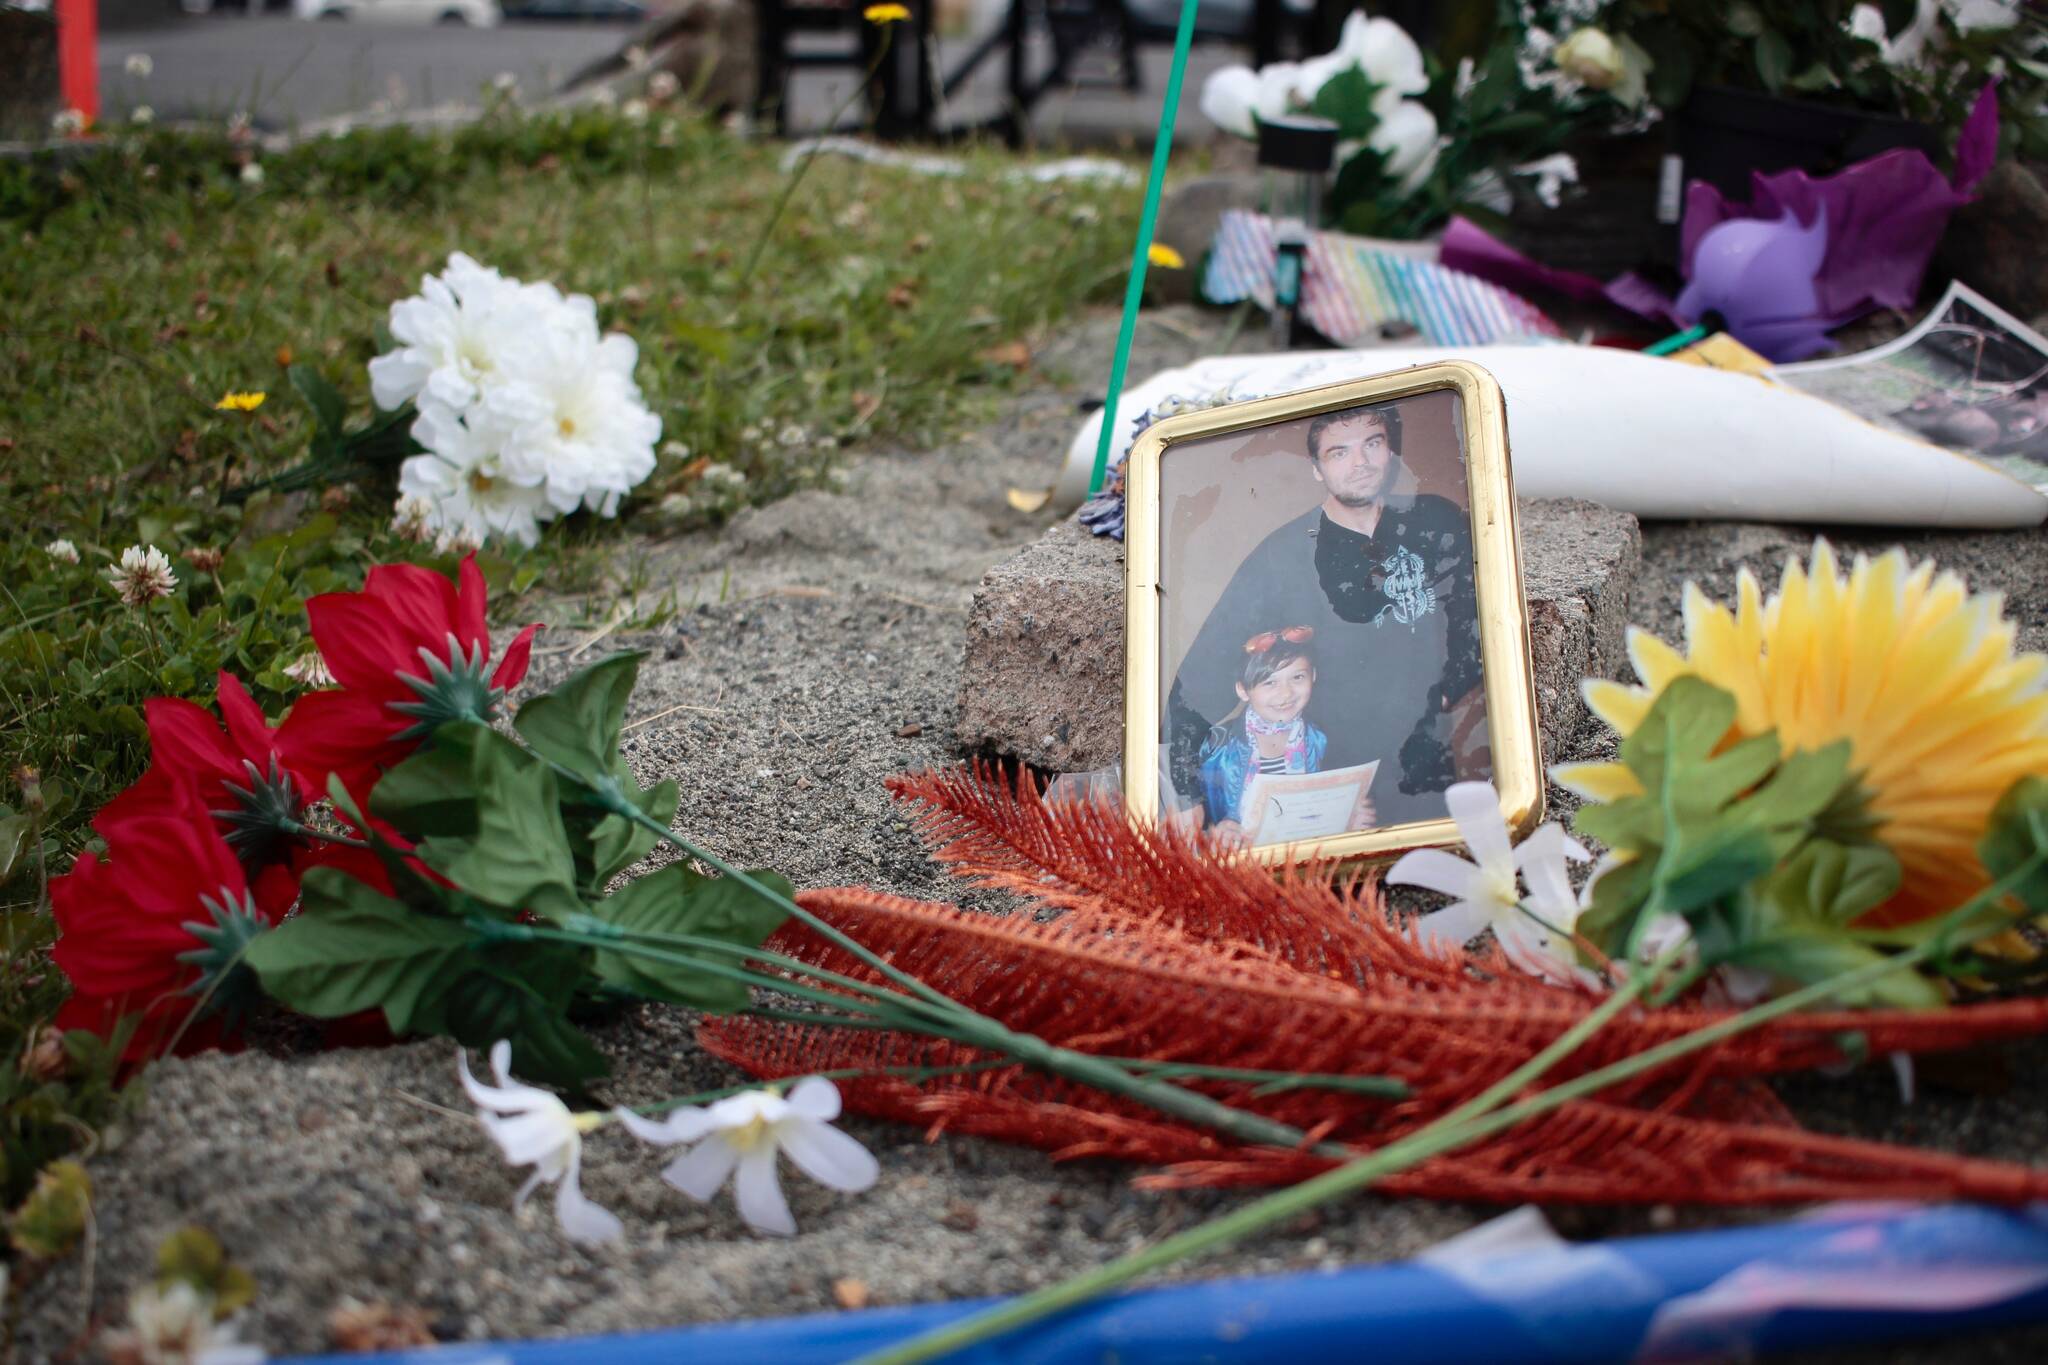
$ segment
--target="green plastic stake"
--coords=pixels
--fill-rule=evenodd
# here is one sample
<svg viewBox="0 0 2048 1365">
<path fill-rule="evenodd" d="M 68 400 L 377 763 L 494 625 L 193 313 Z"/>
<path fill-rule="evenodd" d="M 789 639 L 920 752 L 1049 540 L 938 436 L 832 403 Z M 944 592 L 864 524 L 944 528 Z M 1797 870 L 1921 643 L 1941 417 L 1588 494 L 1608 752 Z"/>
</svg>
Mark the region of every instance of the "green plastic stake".
<svg viewBox="0 0 2048 1365">
<path fill-rule="evenodd" d="M 1180 94 L 1191 47 L 1197 0 L 1182 0 L 1172 64 L 1166 85 L 1145 198 L 1103 412 L 1103 419 L 1089 488 L 1091 497 L 1100 491 L 1105 480 L 1117 406 L 1124 383 L 1137 315 L 1141 302 L 1166 167 L 1169 157 Z"/>
</svg>

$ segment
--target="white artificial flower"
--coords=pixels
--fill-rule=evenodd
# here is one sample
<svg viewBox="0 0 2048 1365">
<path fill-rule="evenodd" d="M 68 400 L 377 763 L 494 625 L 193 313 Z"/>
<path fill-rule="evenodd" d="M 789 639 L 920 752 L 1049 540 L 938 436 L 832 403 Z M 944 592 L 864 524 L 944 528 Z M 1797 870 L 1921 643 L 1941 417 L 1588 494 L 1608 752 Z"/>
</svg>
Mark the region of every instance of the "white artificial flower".
<svg viewBox="0 0 2048 1365">
<path fill-rule="evenodd" d="M 1334 77 L 1356 66 L 1377 88 L 1372 112 L 1383 120 L 1405 97 L 1424 93 L 1430 85 L 1421 51 L 1409 35 L 1394 21 L 1353 11 L 1343 25 L 1337 47 L 1331 52 L 1301 63 L 1295 73 L 1296 96 L 1303 105 L 1311 104 L 1324 85 Z"/>
<path fill-rule="evenodd" d="M 237 1340 L 233 1323 L 216 1321 L 214 1300 L 183 1279 L 162 1288 L 148 1283 L 133 1291 L 128 1302 L 128 1326 L 109 1332 L 101 1345 L 107 1357 L 147 1365 L 257 1365 L 267 1357 L 260 1347 Z"/>
<path fill-rule="evenodd" d="M 616 1216 L 585 1198 L 579 1184 L 582 1135 L 602 1122 L 602 1114 L 573 1114 L 554 1093 L 511 1080 L 509 1073 L 510 1042 L 502 1039 L 491 1046 L 490 1062 L 498 1084 L 492 1087 L 476 1080 L 468 1067 L 466 1053 L 457 1049 L 461 1084 L 479 1110 L 478 1120 L 509 1162 L 536 1168 L 514 1197 L 515 1211 L 542 1183 L 556 1183 L 556 1213 L 561 1230 L 570 1240 L 585 1244 L 604 1244 L 621 1238 L 624 1227 Z"/>
<path fill-rule="evenodd" d="M 2015 27 L 2020 21 L 2024 0 L 1944 0 L 1944 6 L 1957 30 L 1962 33 Z"/>
<path fill-rule="evenodd" d="M 320 651 L 316 648 L 300 656 L 281 670 L 282 674 L 308 688 L 325 688 L 337 685 L 337 681 Z"/>
<path fill-rule="evenodd" d="M 426 404 L 410 429 L 426 453 L 407 458 L 399 468 L 400 501 L 426 505 L 421 531 L 444 535 L 462 532 L 479 545 L 492 534 L 527 548 L 538 542 L 541 523 L 557 515 L 542 484 L 509 478 L 490 438 L 437 404 Z"/>
<path fill-rule="evenodd" d="M 141 606 L 152 600 L 169 596 L 178 583 L 166 554 L 153 545 L 146 547 L 132 545 L 123 551 L 118 563 L 107 568 L 105 574 L 123 602 L 130 606 Z"/>
<path fill-rule="evenodd" d="M 73 565 L 80 563 L 80 556 L 75 544 L 70 540 L 61 538 L 50 542 L 44 547 L 47 555 L 54 560 Z"/>
<path fill-rule="evenodd" d="M 1575 159 L 1567 153 L 1558 153 L 1512 168 L 1513 174 L 1531 178 L 1537 199 L 1546 207 L 1554 209 L 1560 206 L 1564 187 L 1579 183 L 1579 174 Z"/>
<path fill-rule="evenodd" d="M 152 107 L 146 104 L 139 104 L 132 109 L 129 114 L 129 119 L 132 124 L 139 126 L 147 126 L 153 123 L 155 115 Z"/>
<path fill-rule="evenodd" d="M 1847 24 L 1852 35 L 1873 42 L 1879 47 L 1881 60 L 1889 66 L 1916 66 L 1939 35 L 1939 23 L 1942 7 L 1938 0 L 1919 0 L 1913 20 L 1895 35 L 1887 35 L 1885 20 L 1877 5 L 1863 4 L 1852 9 Z"/>
<path fill-rule="evenodd" d="M 830 1126 L 842 1105 L 837 1087 L 823 1077 L 813 1076 L 797 1081 L 786 1098 L 768 1090 L 753 1090 L 721 1100 L 706 1108 L 682 1107 L 658 1122 L 621 1109 L 614 1113 L 633 1134 L 655 1145 L 696 1144 L 664 1169 L 663 1179 L 695 1200 L 708 1201 L 732 1177 L 737 1208 L 743 1220 L 757 1232 L 790 1236 L 798 1230 L 779 1183 L 776 1165 L 778 1151 L 816 1182 L 853 1194 L 870 1188 L 880 1175 L 877 1161 L 858 1141 Z"/>
<path fill-rule="evenodd" d="M 427 454 L 409 459 L 401 468 L 400 491 L 434 506 L 425 524 L 439 533 L 478 542 L 491 535 L 533 545 L 541 524 L 582 507 L 604 516 L 615 515 L 620 501 L 652 472 L 662 423 L 646 407 L 633 375 L 639 352 L 630 337 L 600 334 L 592 299 L 504 276 L 457 252 L 440 275 L 424 278 L 420 294 L 393 304 L 389 323 L 397 347 L 369 363 L 373 400 L 386 411 L 414 401 L 420 410 L 411 432 Z"/>
<path fill-rule="evenodd" d="M 138 53 L 128 54 L 124 61 L 124 69 L 126 74 L 132 77 L 146 79 L 153 74 L 153 60 L 147 53 Z"/>
<path fill-rule="evenodd" d="M 1606 91 L 1617 85 L 1625 75 L 1626 63 L 1619 45 L 1604 30 L 1590 26 L 1577 29 L 1554 48 L 1552 58 L 1559 70 L 1582 86 L 1597 91 Z"/>
<path fill-rule="evenodd" d="M 581 505 L 602 516 L 614 516 L 620 500 L 654 470 L 661 420 L 646 408 L 633 376 L 638 356 L 636 343 L 622 334 L 598 335 L 593 316 L 586 327 L 539 328 L 512 340 L 498 358 L 502 382 L 489 386 L 478 409 L 468 419 L 496 451 L 501 469 L 513 482 L 542 489 L 555 512 L 567 513 Z"/>
<path fill-rule="evenodd" d="M 1384 170 L 1387 175 L 1396 180 L 1399 193 L 1405 195 L 1413 192 L 1435 168 L 1441 146 L 1436 119 L 1420 102 L 1403 100 L 1384 113 L 1367 138 L 1367 143 L 1385 157 Z"/>
<path fill-rule="evenodd" d="M 1410 928 L 1418 942 L 1428 945 L 1463 945 L 1491 928 L 1512 963 L 1522 970 L 1560 983 L 1573 978 L 1573 957 L 1569 934 L 1580 912 L 1580 901 L 1572 894 L 1565 859 L 1586 860 L 1591 855 L 1553 822 L 1540 827 L 1518 846 L 1512 846 L 1495 788 L 1483 781 L 1452 784 L 1445 801 L 1472 858 L 1472 862 L 1440 849 L 1419 849 L 1404 855 L 1385 876 L 1387 884 L 1419 886 L 1453 897 L 1453 904 L 1417 917 Z M 1526 905 L 1518 881 L 1518 874 L 1529 884 Z"/>
<path fill-rule="evenodd" d="M 1245 65 L 1221 67 L 1206 79 L 1198 102 L 1202 113 L 1214 126 L 1243 138 L 1257 138 L 1257 123 L 1281 118 L 1293 109 L 1299 69 L 1295 63 L 1278 62 L 1256 71 Z"/>
<path fill-rule="evenodd" d="M 83 112 L 74 108 L 66 108 L 53 115 L 51 122 L 52 133 L 58 136 L 74 136 L 82 133 L 87 125 L 87 119 Z"/>
</svg>

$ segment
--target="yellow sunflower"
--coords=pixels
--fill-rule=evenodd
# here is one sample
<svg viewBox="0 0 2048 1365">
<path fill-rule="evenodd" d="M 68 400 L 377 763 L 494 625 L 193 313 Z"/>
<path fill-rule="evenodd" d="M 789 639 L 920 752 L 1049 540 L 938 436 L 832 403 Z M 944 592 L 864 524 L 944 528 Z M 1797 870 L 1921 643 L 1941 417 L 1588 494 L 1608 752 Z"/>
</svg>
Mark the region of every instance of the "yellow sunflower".
<svg viewBox="0 0 2048 1365">
<path fill-rule="evenodd" d="M 1642 686 L 1588 679 L 1583 689 L 1590 708 L 1626 737 L 1640 724 L 1662 689 L 1679 676 L 1696 675 L 1734 695 L 1739 709 L 1730 740 L 1775 730 L 1787 753 L 1850 740 L 1852 768 L 1883 841 L 1900 860 L 1904 880 L 1896 896 L 1864 919 L 1883 926 L 1911 922 L 1951 909 L 1989 883 L 1975 851 L 1995 802 L 2019 777 L 2048 771 L 2048 655 L 2015 652 L 2015 631 L 1997 594 L 1970 595 L 1961 579 L 1895 549 L 1876 559 L 1859 556 L 1845 579 L 1829 544 L 1816 541 L 1810 568 L 1789 560 L 1778 591 L 1768 599 L 1745 568 L 1733 611 L 1688 583 L 1683 604 L 1686 648 L 1682 653 L 1647 633 L 1632 630 L 1628 650 Z M 1557 781 L 1591 800 L 1609 801 L 1641 791 L 1635 779 L 1619 762 L 1560 766 Z"/>
</svg>

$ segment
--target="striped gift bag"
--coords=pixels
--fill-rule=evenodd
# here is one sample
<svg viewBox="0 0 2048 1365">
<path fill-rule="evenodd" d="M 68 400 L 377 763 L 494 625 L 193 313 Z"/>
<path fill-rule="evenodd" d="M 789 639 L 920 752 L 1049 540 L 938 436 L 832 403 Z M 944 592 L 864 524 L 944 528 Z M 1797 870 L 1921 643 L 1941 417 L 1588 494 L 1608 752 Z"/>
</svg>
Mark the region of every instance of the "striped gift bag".
<svg viewBox="0 0 2048 1365">
<path fill-rule="evenodd" d="M 1426 341 L 1440 345 L 1471 345 L 1538 337 L 1561 338 L 1562 330 L 1537 307 L 1508 290 L 1435 263 L 1433 246 L 1386 243 L 1332 232 L 1312 233 L 1305 261 L 1301 308 L 1306 321 L 1339 346 L 1376 342 L 1383 323 L 1399 319 L 1412 324 Z M 1202 282 L 1203 294 L 1214 303 L 1234 303 L 1248 298 L 1269 309 L 1273 306 L 1274 234 L 1270 218 L 1246 211 L 1223 213 Z"/>
</svg>

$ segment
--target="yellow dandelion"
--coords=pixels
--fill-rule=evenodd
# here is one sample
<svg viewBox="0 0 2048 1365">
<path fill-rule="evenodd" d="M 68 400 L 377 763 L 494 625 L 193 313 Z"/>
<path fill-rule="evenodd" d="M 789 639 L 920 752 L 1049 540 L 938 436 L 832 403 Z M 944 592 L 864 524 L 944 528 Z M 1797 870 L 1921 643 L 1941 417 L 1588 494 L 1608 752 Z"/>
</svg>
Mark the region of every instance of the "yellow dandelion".
<svg viewBox="0 0 2048 1365">
<path fill-rule="evenodd" d="M 260 391 L 243 392 L 231 391 L 224 394 L 213 407 L 221 411 L 252 412 L 264 404 L 267 394 Z"/>
<path fill-rule="evenodd" d="M 1816 541 L 1810 569 L 1790 560 L 1778 591 L 1766 601 L 1757 580 L 1744 569 L 1733 611 L 1688 583 L 1683 604 L 1686 649 L 1682 652 L 1645 632 L 1631 631 L 1628 649 L 1641 686 L 1589 679 L 1583 689 L 1590 708 L 1626 737 L 1639 725 L 1664 687 L 1679 676 L 1696 675 L 1734 695 L 1739 709 L 1730 740 L 1775 730 L 1785 750 L 1816 750 L 1844 738 L 1851 744 L 1851 766 L 1882 840 L 1900 860 L 1904 878 L 1898 895 L 1865 918 L 1867 923 L 1895 926 L 1951 910 L 1990 882 L 1975 852 L 1994 804 L 2019 777 L 2048 772 L 2048 655 L 2015 652 L 2015 630 L 1997 594 L 1970 595 L 1961 579 L 1925 561 L 1911 565 L 1900 548 L 1875 559 L 1859 556 L 1845 579 L 1827 542 Z M 1563 765 L 1554 773 L 1560 783 L 1592 800 L 1608 801 L 1641 792 L 1634 776 L 1618 763 Z"/>
<path fill-rule="evenodd" d="M 906 21 L 911 18 L 911 11 L 906 5 L 898 3 L 880 3 L 867 6 L 863 11 L 863 18 L 870 23 L 880 25 Z"/>
<path fill-rule="evenodd" d="M 1185 261 L 1181 254 L 1171 246 L 1162 243 L 1154 242 L 1149 246 L 1147 255 L 1149 264 L 1155 267 L 1176 270 L 1185 269 Z"/>
</svg>

